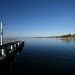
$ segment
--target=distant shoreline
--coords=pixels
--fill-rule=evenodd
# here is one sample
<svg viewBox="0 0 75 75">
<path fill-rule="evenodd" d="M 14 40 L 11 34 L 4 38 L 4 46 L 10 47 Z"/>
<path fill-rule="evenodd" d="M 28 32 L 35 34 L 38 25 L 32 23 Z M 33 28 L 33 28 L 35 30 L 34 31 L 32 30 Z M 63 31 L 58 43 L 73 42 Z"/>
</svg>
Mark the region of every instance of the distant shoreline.
<svg viewBox="0 0 75 75">
<path fill-rule="evenodd" d="M 31 37 L 34 38 L 52 38 L 61 39 L 65 39 L 63 40 L 68 39 L 75 39 L 75 37 Z"/>
<path fill-rule="evenodd" d="M 42 37 L 44 36 L 32 37 L 35 38 L 55 38 L 66 39 L 75 39 L 75 34 L 67 34 L 67 35 L 55 36 L 50 36 Z"/>
</svg>

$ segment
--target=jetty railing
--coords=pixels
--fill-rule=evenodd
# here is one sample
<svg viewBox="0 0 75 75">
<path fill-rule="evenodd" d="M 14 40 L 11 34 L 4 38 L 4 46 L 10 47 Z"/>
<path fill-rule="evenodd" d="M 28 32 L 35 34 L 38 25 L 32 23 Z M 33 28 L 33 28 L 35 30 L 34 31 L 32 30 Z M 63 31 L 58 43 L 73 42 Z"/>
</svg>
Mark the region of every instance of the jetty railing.
<svg viewBox="0 0 75 75">
<path fill-rule="evenodd" d="M 1 60 L 7 57 L 7 56 L 15 51 L 16 51 L 22 47 L 24 46 L 24 39 L 23 41 L 21 40 L 17 40 L 9 39 L 3 40 L 3 25 L 6 25 L 1 22 L 1 27 L 0 32 L 1 30 L 1 34 L 0 37 L 1 35 L 0 39 L 1 37 L 0 42 L 0 58 Z"/>
<path fill-rule="evenodd" d="M 5 58 L 12 53 L 13 53 L 17 51 L 24 46 L 24 40 L 22 41 L 23 40 L 19 40 L 17 41 L 13 41 L 5 42 L 1 45 L 0 46 L 0 58 L 1 60 Z"/>
</svg>

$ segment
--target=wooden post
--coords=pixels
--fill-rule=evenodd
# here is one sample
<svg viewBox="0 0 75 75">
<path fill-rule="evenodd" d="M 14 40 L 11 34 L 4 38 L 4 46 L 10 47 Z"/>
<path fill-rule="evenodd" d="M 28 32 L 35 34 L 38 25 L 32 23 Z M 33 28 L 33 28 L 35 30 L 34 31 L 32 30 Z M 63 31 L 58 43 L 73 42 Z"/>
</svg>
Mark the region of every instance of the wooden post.
<svg viewBox="0 0 75 75">
<path fill-rule="evenodd" d="M 13 45 L 11 45 L 11 51 L 13 49 Z"/>
</svg>

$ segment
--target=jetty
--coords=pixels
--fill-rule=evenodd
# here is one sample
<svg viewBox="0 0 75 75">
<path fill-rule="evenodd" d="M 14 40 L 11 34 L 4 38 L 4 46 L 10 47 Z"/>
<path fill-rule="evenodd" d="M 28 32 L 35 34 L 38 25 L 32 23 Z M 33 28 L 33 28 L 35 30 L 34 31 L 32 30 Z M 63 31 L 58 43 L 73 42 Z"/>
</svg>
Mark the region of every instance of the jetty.
<svg viewBox="0 0 75 75">
<path fill-rule="evenodd" d="M 11 55 L 19 50 L 24 47 L 24 40 L 15 40 L 7 41 L 3 41 L 3 25 L 4 25 L 1 21 L 1 30 L 0 28 L 1 32 L 0 47 L 0 60 L 4 60 L 6 58 L 11 56 Z"/>
</svg>

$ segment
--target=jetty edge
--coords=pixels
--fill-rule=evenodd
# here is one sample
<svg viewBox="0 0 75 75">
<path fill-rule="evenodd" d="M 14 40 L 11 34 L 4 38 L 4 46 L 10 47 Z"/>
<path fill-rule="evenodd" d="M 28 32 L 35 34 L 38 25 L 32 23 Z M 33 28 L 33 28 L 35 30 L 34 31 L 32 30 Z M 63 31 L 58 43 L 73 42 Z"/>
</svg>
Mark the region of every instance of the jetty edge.
<svg viewBox="0 0 75 75">
<path fill-rule="evenodd" d="M 12 41 L 5 43 L 4 42 L 1 46 L 0 44 L 0 60 L 2 60 L 6 58 L 6 56 L 7 58 L 9 54 L 10 55 L 15 52 L 16 52 L 22 48 L 24 47 L 24 40 L 20 40 L 16 41 Z"/>
</svg>

